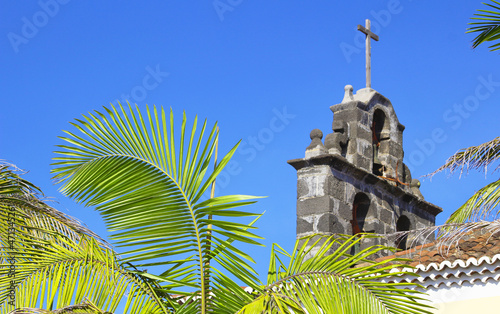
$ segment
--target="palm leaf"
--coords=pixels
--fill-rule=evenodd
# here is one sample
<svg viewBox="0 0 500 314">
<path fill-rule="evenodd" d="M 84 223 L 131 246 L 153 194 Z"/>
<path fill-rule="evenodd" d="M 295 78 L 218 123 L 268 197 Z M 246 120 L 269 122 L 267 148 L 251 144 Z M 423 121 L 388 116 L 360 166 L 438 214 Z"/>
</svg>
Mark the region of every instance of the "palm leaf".
<svg viewBox="0 0 500 314">
<path fill-rule="evenodd" d="M 500 207 L 495 213 L 494 211 L 498 206 L 500 202 L 500 179 L 487 185 L 479 190 L 452 214 L 445 223 L 461 223 L 485 220 L 499 219 L 500 211 Z"/>
<path fill-rule="evenodd" d="M 475 237 L 479 235 L 488 235 L 487 238 L 492 237 L 497 237 L 500 232 L 500 219 L 495 219 L 497 220 L 487 221 L 483 220 L 479 221 L 459 223 L 447 223 L 440 225 L 415 229 L 407 231 L 401 231 L 388 234 L 380 234 L 380 236 L 390 242 L 395 242 L 399 239 L 404 236 L 409 239 L 408 244 L 408 254 L 412 253 L 410 249 L 414 249 L 424 243 L 434 242 L 436 248 L 440 250 L 440 254 L 444 254 L 447 255 L 450 250 L 454 248 L 459 248 L 461 242 L 468 239 L 472 236 Z M 431 250 L 431 248 L 427 248 L 426 249 Z M 487 241 L 483 244 L 486 245 Z M 436 240 L 436 234 L 438 235 Z"/>
<path fill-rule="evenodd" d="M 166 313 L 169 300 L 158 296 L 156 292 L 157 286 L 146 278 L 137 275 L 127 266 L 119 262 L 116 254 L 105 241 L 96 236 L 88 229 L 72 218 L 57 211 L 38 199 L 38 188 L 21 178 L 11 166 L 4 164 L 0 166 L 0 244 L 0 313 L 6 313 L 13 310 L 9 297 L 11 291 L 15 292 L 17 308 L 30 308 L 45 311 L 64 308 L 87 299 L 105 309 L 113 310 L 123 301 L 129 308 L 128 313 Z"/>
<path fill-rule="evenodd" d="M 16 239 L 13 251 L 4 248 L 0 254 L 3 260 L 13 259 L 15 263 L 15 277 L 9 277 L 10 263 L 0 263 L 0 312 L 5 313 L 12 309 L 8 303 L 8 292 L 13 288 L 16 296 L 16 307 L 44 308 L 49 310 L 61 308 L 88 299 L 107 310 L 113 311 L 123 302 L 126 307 L 125 313 L 167 313 L 166 306 L 167 302 L 155 293 L 155 286 L 143 278 L 136 275 L 126 267 L 118 262 L 116 255 L 108 249 L 102 248 L 95 239 L 82 235 L 78 244 L 52 230 L 30 229 L 27 225 L 23 227 L 19 224 L 15 231 Z M 13 279 L 14 286 L 10 285 Z M 2 225 L 2 235 L 4 230 Z M 32 231 L 36 231 L 34 236 Z"/>
<path fill-rule="evenodd" d="M 452 173 L 459 171 L 460 175 L 471 170 L 482 170 L 486 173 L 490 165 L 497 163 L 500 158 L 500 136 L 490 141 L 480 145 L 467 148 L 460 150 L 448 159 L 445 164 L 434 172 L 428 175 L 430 177 L 441 171 L 448 169 Z M 452 214 L 446 222 L 450 224 L 477 221 L 485 219 L 496 219 L 500 211 L 493 212 L 498 206 L 500 199 L 500 179 L 487 185 L 479 190 Z M 497 165 L 493 171 L 496 171 L 500 165 Z"/>
<path fill-rule="evenodd" d="M 500 137 L 497 138 L 477 146 L 472 146 L 468 148 L 461 149 L 448 159 L 445 164 L 429 175 L 431 177 L 437 173 L 445 170 L 449 170 L 451 174 L 459 170 L 461 174 L 470 170 L 483 170 L 487 173 L 488 166 L 497 162 L 500 158 Z M 494 169 L 497 170 L 500 165 L 499 165 Z"/>
<path fill-rule="evenodd" d="M 474 14 L 475 17 L 471 19 L 475 21 L 468 24 L 470 25 L 474 25 L 467 29 L 467 33 L 479 33 L 473 40 L 473 48 L 475 48 L 479 45 L 486 42 L 494 42 L 500 40 L 500 2 L 493 0 L 489 3 L 483 3 L 491 9 L 485 10 L 478 10 L 479 13 Z M 495 51 L 500 49 L 500 43 L 497 43 L 490 46 L 491 51 Z"/>
<path fill-rule="evenodd" d="M 397 283 L 382 283 L 381 279 L 406 274 L 413 274 L 401 272 L 395 269 L 405 265 L 399 264 L 405 260 L 396 258 L 375 262 L 367 259 L 383 251 L 391 248 L 380 246 L 370 247 L 353 256 L 347 253 L 363 239 L 371 236 L 357 237 L 312 235 L 297 241 L 293 254 L 289 254 L 277 245 L 273 247 L 267 285 L 261 294 L 254 301 L 243 308 L 239 313 L 378 313 L 429 313 L 429 307 L 420 303 L 423 299 L 422 294 L 413 290 L 401 288 Z M 288 265 L 284 264 L 282 257 L 289 259 Z M 318 252 L 313 254 L 314 250 Z"/>
<path fill-rule="evenodd" d="M 94 304 L 87 300 L 82 303 L 74 305 L 67 306 L 56 310 L 51 311 L 43 309 L 32 308 L 28 308 L 16 309 L 8 314 L 113 314 L 113 313 L 100 309 Z"/>
<path fill-rule="evenodd" d="M 40 199 L 43 195 L 40 189 L 28 181 L 22 178 L 23 171 L 12 165 L 5 163 L 0 163 L 0 206 L 5 216 L 11 211 L 16 211 L 16 215 L 20 215 L 26 218 L 29 217 L 32 225 L 42 228 L 50 228 L 74 240 L 78 240 L 80 234 L 87 235 L 97 240 L 102 246 L 109 247 L 109 245 L 101 238 L 74 218 L 70 217 L 46 204 Z M 23 209 L 22 213 L 17 209 Z M 6 243 L 2 242 L 3 246 Z"/>
<path fill-rule="evenodd" d="M 196 117 L 189 131 L 185 114 L 183 117 L 178 141 L 174 133 L 174 117 L 171 110 L 168 116 L 163 109 L 147 108 L 145 115 L 129 106 L 128 112 L 121 106 L 104 109 L 106 113 L 96 112 L 85 116 L 73 124 L 78 130 L 78 134 L 67 132 L 68 136 L 61 138 L 69 144 L 60 146 L 53 171 L 56 179 L 63 183 L 62 192 L 87 206 L 94 206 L 101 213 L 108 228 L 112 233 L 111 238 L 118 247 L 126 248 L 123 254 L 126 261 L 135 263 L 138 267 L 161 266 L 165 269 L 157 276 L 165 282 L 195 289 L 196 299 L 182 308 L 187 308 L 196 304 L 196 311 L 203 313 L 209 312 L 230 313 L 222 308 L 214 308 L 212 298 L 208 297 L 211 289 L 221 289 L 216 283 L 229 281 L 222 274 L 222 268 L 246 284 L 257 287 L 258 279 L 249 264 L 252 260 L 242 254 L 230 243 L 238 241 L 257 245 L 260 238 L 248 230 L 255 228 L 246 223 L 224 221 L 227 217 L 242 218 L 258 215 L 242 211 L 235 211 L 234 208 L 255 202 L 255 197 L 241 195 L 217 197 L 206 200 L 207 191 L 234 153 L 236 146 L 210 171 L 210 166 L 218 136 L 215 125 L 208 133 L 206 120 L 199 131 Z M 225 297 L 233 296 L 228 302 L 243 302 L 240 294 L 224 293 Z M 212 275 L 210 287 L 206 285 Z M 181 289 L 175 293 L 184 293 Z"/>
</svg>

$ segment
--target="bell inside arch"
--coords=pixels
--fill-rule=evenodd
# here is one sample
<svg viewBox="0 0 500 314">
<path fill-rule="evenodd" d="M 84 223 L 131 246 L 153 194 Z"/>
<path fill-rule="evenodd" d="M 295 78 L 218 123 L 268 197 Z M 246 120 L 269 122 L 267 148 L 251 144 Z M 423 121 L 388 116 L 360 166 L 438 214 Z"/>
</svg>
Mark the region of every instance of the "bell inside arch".
<svg viewBox="0 0 500 314">
<path fill-rule="evenodd" d="M 373 146 L 373 172 L 376 176 L 377 175 L 381 176 L 383 172 L 383 165 L 379 158 L 379 150 L 378 143 L 374 143 Z"/>
</svg>

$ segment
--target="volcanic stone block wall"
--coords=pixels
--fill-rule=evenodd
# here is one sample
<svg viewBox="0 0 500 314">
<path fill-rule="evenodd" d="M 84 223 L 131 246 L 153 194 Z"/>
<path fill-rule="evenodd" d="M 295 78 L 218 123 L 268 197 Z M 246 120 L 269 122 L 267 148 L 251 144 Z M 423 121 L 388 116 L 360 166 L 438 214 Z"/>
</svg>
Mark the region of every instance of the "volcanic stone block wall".
<svg viewBox="0 0 500 314">
<path fill-rule="evenodd" d="M 305 160 L 301 159 L 288 162 L 297 169 L 298 178 L 297 185 L 297 237 L 318 233 L 327 234 L 352 234 L 353 207 L 356 196 L 362 194 L 369 200 L 366 212 L 362 218 L 363 231 L 379 234 L 389 234 L 398 231 L 397 224 L 401 217 L 406 217 L 409 221 L 408 230 L 433 226 L 435 222 L 435 217 L 441 210 L 437 207 L 402 189 L 362 169 L 357 169 L 344 158 L 333 155 L 322 155 Z M 423 239 L 417 239 L 416 244 L 422 244 Z M 367 246 L 375 243 L 366 243 Z M 384 243 L 391 245 L 395 243 Z"/>
<path fill-rule="evenodd" d="M 358 99 L 363 99 L 362 97 L 371 97 L 365 102 L 354 99 L 329 107 L 334 114 L 334 121 L 332 127 L 334 134 L 328 134 L 325 140 L 325 145 L 329 152 L 334 154 L 338 151 L 331 149 L 333 135 L 338 131 L 340 125 L 347 126 L 348 140 L 341 154 L 344 157 L 350 162 L 360 168 L 375 174 L 377 169 L 373 168 L 374 152 L 374 146 L 376 146 L 378 158 L 381 164 L 385 166 L 384 173 L 379 175 L 395 177 L 397 172 L 402 182 L 408 179 L 411 181 L 411 176 L 402 176 L 406 170 L 403 161 L 403 132 L 405 127 L 400 123 L 389 100 L 378 93 L 361 94 Z"/>
</svg>

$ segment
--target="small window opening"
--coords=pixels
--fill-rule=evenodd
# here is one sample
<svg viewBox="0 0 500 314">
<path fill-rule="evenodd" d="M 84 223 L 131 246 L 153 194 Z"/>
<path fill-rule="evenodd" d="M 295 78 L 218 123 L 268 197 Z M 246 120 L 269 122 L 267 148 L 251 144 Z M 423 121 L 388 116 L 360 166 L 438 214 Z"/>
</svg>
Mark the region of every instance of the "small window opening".
<svg viewBox="0 0 500 314">
<path fill-rule="evenodd" d="M 396 229 L 398 232 L 403 231 L 409 231 L 411 226 L 411 225 L 410 221 L 408 217 L 404 215 L 400 216 L 396 223 Z M 399 237 L 396 241 L 396 246 L 398 249 L 405 250 L 407 249 L 407 241 L 408 235 L 407 233 Z"/>
<path fill-rule="evenodd" d="M 353 212 L 352 210 L 353 217 L 351 221 L 353 234 L 359 234 L 357 233 L 368 232 L 364 228 L 365 221 L 369 210 L 370 205 L 370 201 L 367 195 L 363 193 L 358 193 L 355 197 L 353 204 Z"/>
<path fill-rule="evenodd" d="M 382 176 L 384 171 L 384 166 L 381 161 L 379 153 L 380 151 L 380 142 L 382 139 L 382 133 L 386 125 L 386 115 L 382 110 L 378 109 L 374 111 L 372 126 L 372 135 L 373 157 L 373 165 L 372 170 L 373 174 L 378 176 Z"/>
</svg>

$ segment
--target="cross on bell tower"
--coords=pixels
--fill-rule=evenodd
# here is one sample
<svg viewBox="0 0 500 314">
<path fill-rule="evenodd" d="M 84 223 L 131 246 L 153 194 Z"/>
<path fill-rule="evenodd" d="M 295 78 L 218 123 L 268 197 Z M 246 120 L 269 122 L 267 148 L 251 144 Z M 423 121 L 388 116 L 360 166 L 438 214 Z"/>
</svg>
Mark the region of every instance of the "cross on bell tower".
<svg viewBox="0 0 500 314">
<path fill-rule="evenodd" d="M 357 29 L 366 35 L 366 88 L 371 89 L 371 38 L 378 42 L 379 38 L 378 35 L 377 35 L 370 31 L 371 23 L 369 19 L 366 19 L 365 24 L 367 26 L 363 27 L 364 26 L 358 24 Z"/>
</svg>

